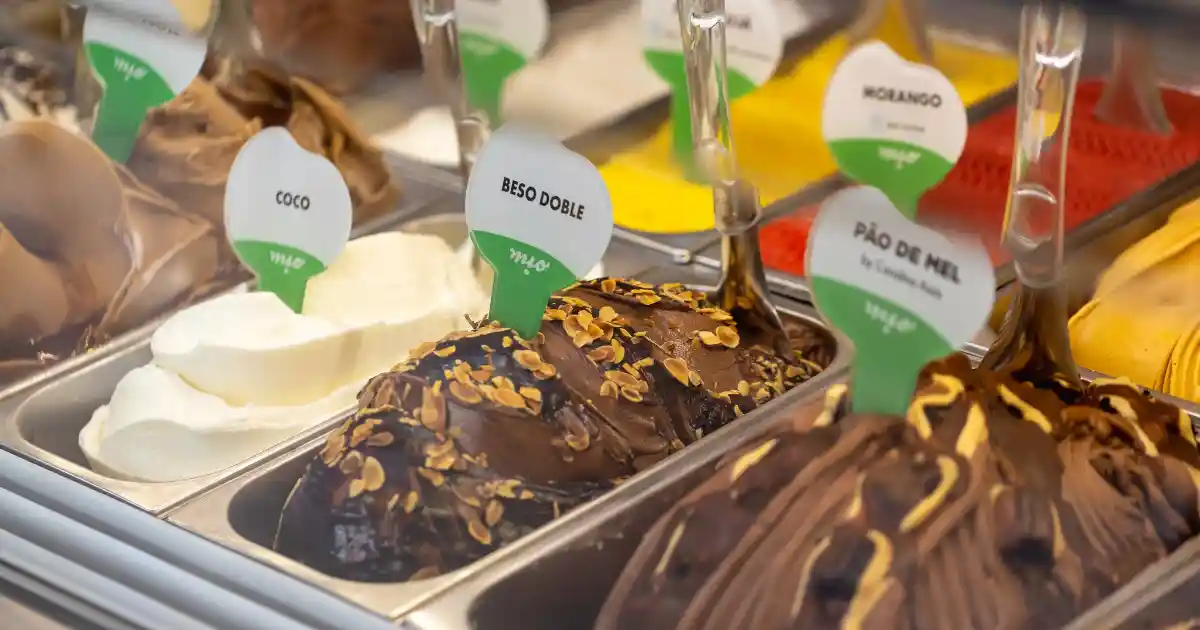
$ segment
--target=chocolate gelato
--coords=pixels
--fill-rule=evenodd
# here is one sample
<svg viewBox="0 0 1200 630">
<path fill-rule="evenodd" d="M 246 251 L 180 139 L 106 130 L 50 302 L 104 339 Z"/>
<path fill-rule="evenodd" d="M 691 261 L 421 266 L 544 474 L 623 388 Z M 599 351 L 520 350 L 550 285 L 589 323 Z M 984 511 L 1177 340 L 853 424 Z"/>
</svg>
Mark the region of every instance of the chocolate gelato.
<svg viewBox="0 0 1200 630">
<path fill-rule="evenodd" d="M 359 395 L 359 412 L 331 437 L 292 492 L 282 516 L 275 548 L 327 574 L 363 581 L 398 581 L 428 577 L 463 566 L 515 540 L 702 437 L 814 376 L 832 359 L 833 341 L 823 330 L 796 324 L 788 332 L 795 356 L 779 357 L 771 350 L 773 338 L 741 329 L 728 313 L 712 307 L 680 284 L 657 286 L 610 278 L 579 283 L 551 299 L 537 340 L 521 340 L 510 330 L 491 323 L 416 349 L 408 361 L 371 380 Z"/>
<path fill-rule="evenodd" d="M 1004 374 L 973 370 L 962 356 L 929 365 L 905 418 L 847 414 L 842 403 L 843 386 L 831 391 L 825 410 L 805 409 L 792 424 L 724 460 L 714 475 L 667 513 L 645 538 L 608 599 L 597 624 L 597 629 L 862 628 L 917 628 L 933 630 L 1058 628 L 1171 551 L 1200 529 L 1197 496 L 1200 460 L 1189 416 L 1173 406 L 1156 401 L 1127 382 L 1107 380 L 1075 392 L 1058 383 L 1028 384 Z"/>
<path fill-rule="evenodd" d="M 137 181 L 124 167 L 112 163 L 93 143 L 47 120 L 25 120 L 0 126 L 0 159 L 6 166 L 0 174 L 0 259 L 6 271 L 0 292 L 0 382 L 8 382 L 27 375 L 60 358 L 142 323 L 160 312 L 204 292 L 217 273 L 221 240 L 211 224 L 189 213 Z"/>
<path fill-rule="evenodd" d="M 358 131 L 341 105 L 321 89 L 302 79 L 279 78 L 255 70 L 236 78 L 218 77 L 211 82 L 199 77 L 174 100 L 150 113 L 129 162 L 130 168 L 142 179 L 178 203 L 218 225 L 223 225 L 224 184 L 231 166 L 244 143 L 265 126 L 286 126 L 301 147 L 328 158 L 341 172 L 351 192 L 356 222 L 372 219 L 391 211 L 398 196 L 381 153 Z"/>
</svg>

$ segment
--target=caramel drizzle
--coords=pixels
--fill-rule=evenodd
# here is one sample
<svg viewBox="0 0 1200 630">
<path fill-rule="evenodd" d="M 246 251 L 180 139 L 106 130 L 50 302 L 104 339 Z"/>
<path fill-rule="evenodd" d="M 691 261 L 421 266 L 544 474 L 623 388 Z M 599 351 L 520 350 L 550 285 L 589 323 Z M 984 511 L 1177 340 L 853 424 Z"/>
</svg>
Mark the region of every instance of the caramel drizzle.
<svg viewBox="0 0 1200 630">
<path fill-rule="evenodd" d="M 959 478 L 959 468 L 956 462 L 950 457 L 943 455 L 939 455 L 936 460 L 940 475 L 940 481 L 933 491 L 919 502 L 916 506 L 905 515 L 900 524 L 900 532 L 907 533 L 913 530 L 927 520 L 934 510 L 942 505 Z"/>
<path fill-rule="evenodd" d="M 1003 402 L 1014 407 L 1020 412 L 1023 419 L 1033 423 L 1039 427 L 1042 431 L 1048 434 L 1053 434 L 1053 427 L 1045 415 L 1034 407 L 1019 397 L 1006 386 L 1001 384 L 996 388 Z"/>
<path fill-rule="evenodd" d="M 939 374 L 933 374 L 933 380 L 935 385 L 943 389 L 943 392 L 934 392 L 918 395 L 910 406 L 906 418 L 907 423 L 915 429 L 921 438 L 927 440 L 932 436 L 932 426 L 926 411 L 926 407 L 946 407 L 958 398 L 964 391 L 964 386 L 961 380 L 949 375 Z"/>
</svg>

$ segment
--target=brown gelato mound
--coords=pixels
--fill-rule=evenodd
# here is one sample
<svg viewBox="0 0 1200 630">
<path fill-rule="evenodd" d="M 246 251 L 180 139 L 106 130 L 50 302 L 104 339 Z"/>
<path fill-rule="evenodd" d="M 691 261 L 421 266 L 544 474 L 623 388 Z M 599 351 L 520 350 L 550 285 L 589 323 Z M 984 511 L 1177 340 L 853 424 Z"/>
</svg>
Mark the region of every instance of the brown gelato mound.
<svg viewBox="0 0 1200 630">
<path fill-rule="evenodd" d="M 181 210 L 177 205 L 138 182 L 125 168 L 114 164 L 90 142 L 44 119 L 6 123 L 0 130 L 0 158 L 7 166 L 0 175 L 0 256 L 8 272 L 0 286 L 0 381 L 16 380 L 84 347 L 136 326 L 160 312 L 190 299 L 216 277 L 221 241 L 210 223 Z"/>
<path fill-rule="evenodd" d="M 642 542 L 607 601 L 596 626 L 599 630 L 773 628 L 916 628 L 940 630 L 1058 628 L 1195 534 L 1200 526 L 1197 500 L 1198 456 L 1190 418 L 1174 406 L 1153 400 L 1130 384 L 1109 380 L 1075 392 L 1058 383 L 1030 385 L 1003 374 L 973 370 L 962 356 L 929 365 L 906 418 L 846 414 L 837 390 L 821 413 L 802 412 L 791 425 L 727 458 L 715 473 L 660 520 Z"/>
<path fill-rule="evenodd" d="M 326 450 L 310 464 L 284 509 L 276 549 L 329 574 L 363 581 L 399 581 L 430 576 L 464 566 L 612 488 L 620 480 L 646 468 L 814 376 L 832 359 L 833 342 L 824 331 L 796 323 L 788 332 L 795 356 L 776 356 L 773 337 L 744 330 L 728 315 L 678 284 L 658 286 L 612 278 L 581 283 L 551 299 L 537 340 L 521 340 L 509 329 L 490 324 L 416 349 L 411 360 L 372 380 L 359 396 L 360 411 L 330 438 Z"/>
</svg>

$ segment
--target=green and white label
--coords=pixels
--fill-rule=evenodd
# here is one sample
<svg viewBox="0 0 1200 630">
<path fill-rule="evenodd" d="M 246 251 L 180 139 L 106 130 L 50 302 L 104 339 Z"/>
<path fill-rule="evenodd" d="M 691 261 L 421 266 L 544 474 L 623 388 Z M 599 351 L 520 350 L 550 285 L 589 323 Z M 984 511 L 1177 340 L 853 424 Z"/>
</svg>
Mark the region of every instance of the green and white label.
<svg viewBox="0 0 1200 630">
<path fill-rule="evenodd" d="M 882 42 L 872 41 L 857 48 L 845 57 L 830 80 L 823 107 L 822 132 L 841 171 L 859 182 L 882 189 L 906 217 L 914 218 L 920 195 L 943 179 L 957 161 L 965 145 L 968 127 L 965 107 L 951 82 L 936 69 L 907 61 Z"/>
<path fill-rule="evenodd" d="M 481 255 L 495 270 L 489 317 L 528 339 L 538 334 L 544 310 L 552 293 L 582 277 L 599 262 L 611 239 L 613 223 L 612 205 L 608 190 L 596 167 L 589 160 L 567 149 L 548 136 L 509 124 L 496 131 L 482 148 L 466 188 L 466 217 L 471 236 Z"/>
<path fill-rule="evenodd" d="M 729 99 L 734 100 L 750 93 L 769 80 L 776 70 L 782 57 L 783 39 L 780 16 L 774 0 L 727 0 L 726 9 L 727 88 Z M 669 84 L 671 95 L 671 114 L 674 154 L 686 168 L 690 168 L 692 161 L 691 118 L 677 0 L 642 0 L 643 40 L 643 55 L 649 67 Z"/>
<path fill-rule="evenodd" d="M 86 58 L 103 90 L 97 110 L 92 133 L 94 142 L 113 160 L 122 163 L 128 160 L 143 121 L 149 110 L 168 102 L 185 89 L 198 74 L 207 52 L 207 42 L 204 37 L 189 34 L 184 17 L 170 0 L 125 0 L 131 15 L 145 15 L 155 21 L 128 20 L 95 8 L 88 11 L 83 28 L 83 41 Z"/>
<path fill-rule="evenodd" d="M 856 412 L 903 414 L 911 398 L 920 371 L 926 363 L 951 353 L 971 339 L 984 324 L 993 304 L 995 286 L 994 271 L 985 248 L 977 239 L 951 238 L 906 219 L 879 189 L 863 186 L 843 190 L 830 197 L 822 206 L 810 231 L 806 265 L 815 302 L 823 316 L 855 342 L 853 404 Z"/>
<path fill-rule="evenodd" d="M 497 127 L 501 122 L 501 106 L 504 89 L 508 79 L 541 53 L 549 35 L 549 11 L 545 0 L 457 0 L 456 7 L 459 23 L 460 49 L 468 103 L 487 114 L 492 125 Z"/>
<path fill-rule="evenodd" d="M 230 170 L 225 196 L 225 224 L 228 237 L 237 256 L 258 276 L 259 288 L 274 293 L 295 312 L 301 312 L 308 280 L 328 267 L 344 249 L 350 234 L 352 219 L 352 203 L 349 190 L 339 170 L 324 157 L 304 150 L 284 127 L 270 127 L 253 136 L 239 152 Z"/>
</svg>

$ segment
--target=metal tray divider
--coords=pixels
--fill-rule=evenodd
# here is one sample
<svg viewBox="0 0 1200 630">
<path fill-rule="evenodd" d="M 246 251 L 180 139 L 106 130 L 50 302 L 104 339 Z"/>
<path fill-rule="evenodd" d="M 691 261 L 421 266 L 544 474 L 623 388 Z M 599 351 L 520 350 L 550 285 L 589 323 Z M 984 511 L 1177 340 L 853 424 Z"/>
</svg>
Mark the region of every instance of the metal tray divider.
<svg viewBox="0 0 1200 630">
<path fill-rule="evenodd" d="M 797 304 L 780 306 L 781 314 L 808 322 L 829 331 L 837 344 L 834 359 L 825 371 L 764 407 L 748 413 L 741 419 L 635 476 L 612 491 L 546 525 L 514 544 L 499 550 L 472 565 L 429 580 L 384 584 L 357 582 L 335 578 L 319 572 L 246 539 L 235 530 L 229 518 L 230 507 L 237 496 L 274 471 L 301 458 L 311 459 L 323 443 L 323 437 L 311 439 L 304 447 L 278 455 L 246 474 L 230 479 L 202 496 L 178 506 L 163 517 L 170 522 L 315 583 L 380 614 L 395 618 L 407 615 L 442 593 L 460 588 L 488 569 L 536 555 L 548 542 L 572 536 L 579 523 L 621 512 L 640 502 L 643 496 L 698 467 L 704 462 L 737 447 L 756 436 L 785 409 L 818 395 L 848 372 L 853 350 L 850 340 L 824 324 L 810 307 Z"/>
</svg>

